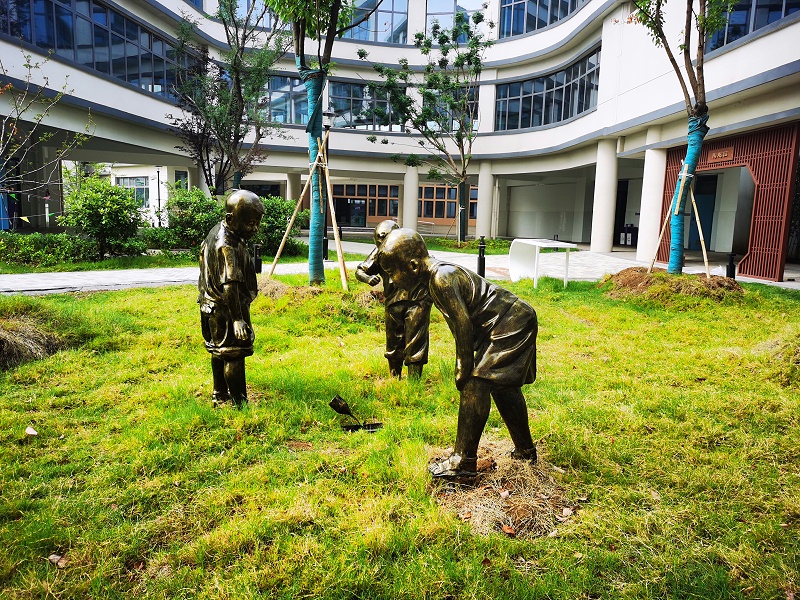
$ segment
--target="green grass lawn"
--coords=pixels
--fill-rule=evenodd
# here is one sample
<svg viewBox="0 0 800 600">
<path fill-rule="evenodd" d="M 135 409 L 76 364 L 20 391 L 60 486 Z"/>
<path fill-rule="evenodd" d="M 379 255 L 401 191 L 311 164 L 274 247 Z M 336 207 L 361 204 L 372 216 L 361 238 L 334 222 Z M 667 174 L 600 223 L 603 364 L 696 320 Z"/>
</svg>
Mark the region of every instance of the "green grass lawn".
<svg viewBox="0 0 800 600">
<path fill-rule="evenodd" d="M 383 309 L 359 283 L 342 293 L 335 271 L 320 294 L 303 287 L 305 276 L 284 278 L 294 291 L 274 299 L 261 294 L 252 307 L 257 353 L 247 361 L 251 405 L 243 411 L 211 409 L 210 361 L 201 341 L 193 286 L 39 297 L 0 297 L 0 319 L 26 314 L 64 337 L 71 348 L 0 374 L 0 596 L 4 598 L 238 598 L 423 599 L 729 598 L 785 600 L 800 592 L 800 350 L 800 293 L 747 284 L 744 297 L 720 302 L 677 297 L 668 302 L 610 299 L 594 284 L 541 279 L 537 290 L 529 280 L 507 286 L 538 309 L 540 324 L 537 382 L 525 388 L 541 469 L 554 476 L 579 509 L 547 536 L 519 540 L 499 531 L 482 536 L 463 518 L 438 505 L 426 469 L 430 450 L 453 444 L 457 412 L 453 340 L 440 314 L 433 310 L 431 359 L 420 382 L 390 380 L 383 353 Z M 384 422 L 377 434 L 345 433 L 327 402 L 338 392 L 359 417 Z M 503 423 L 493 409 L 485 435 L 507 439 Z M 61 555 L 61 567 L 47 559 Z"/>
</svg>

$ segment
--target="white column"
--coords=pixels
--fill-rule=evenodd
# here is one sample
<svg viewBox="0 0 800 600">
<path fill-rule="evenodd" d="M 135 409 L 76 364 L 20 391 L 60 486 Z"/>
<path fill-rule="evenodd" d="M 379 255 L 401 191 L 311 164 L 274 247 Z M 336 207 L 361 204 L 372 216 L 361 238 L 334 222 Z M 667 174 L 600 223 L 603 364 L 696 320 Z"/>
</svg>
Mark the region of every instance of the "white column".
<svg viewBox="0 0 800 600">
<path fill-rule="evenodd" d="M 594 252 L 612 252 L 613 240 L 613 230 L 616 204 L 617 184 L 617 139 L 603 139 L 598 142 L 596 168 L 590 250 Z"/>
<path fill-rule="evenodd" d="M 494 192 L 494 178 L 490 161 L 482 161 L 479 168 L 478 185 L 478 193 L 477 214 L 475 236 L 477 240 L 480 236 L 491 237 L 492 216 L 493 212 Z"/>
<path fill-rule="evenodd" d="M 301 177 L 299 173 L 291 173 L 287 173 L 286 194 L 286 199 L 292 200 L 296 203 L 299 199 L 300 193 L 302 192 L 301 181 Z"/>
<path fill-rule="evenodd" d="M 404 176 L 403 189 L 403 200 L 401 210 L 403 227 L 416 230 L 418 218 L 418 200 L 419 172 L 418 167 L 408 167 Z"/>
<path fill-rule="evenodd" d="M 571 241 L 576 243 L 583 242 L 584 238 L 584 231 L 586 196 L 586 176 L 576 179 L 574 202 L 573 221 L 573 225 L 571 237 Z"/>
<path fill-rule="evenodd" d="M 661 219 L 667 159 L 667 149 L 647 149 L 645 155 L 637 248 L 636 259 L 645 262 L 652 261 L 657 251 L 658 239 L 662 224 Z"/>
</svg>

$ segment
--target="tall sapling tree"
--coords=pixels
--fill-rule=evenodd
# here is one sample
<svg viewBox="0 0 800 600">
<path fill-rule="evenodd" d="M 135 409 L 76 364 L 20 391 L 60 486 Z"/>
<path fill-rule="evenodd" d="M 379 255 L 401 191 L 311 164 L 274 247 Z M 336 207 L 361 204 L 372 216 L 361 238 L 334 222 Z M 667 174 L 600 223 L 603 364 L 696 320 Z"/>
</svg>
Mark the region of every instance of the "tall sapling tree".
<svg viewBox="0 0 800 600">
<path fill-rule="evenodd" d="M 684 14 L 683 41 L 678 40 L 674 42 L 683 60 L 683 70 L 678 61 L 665 31 L 665 11 L 666 0 L 632 0 L 634 9 L 631 19 L 644 25 L 656 46 L 663 48 L 679 81 L 688 115 L 688 146 L 682 169 L 678 179 L 670 208 L 670 249 L 668 273 L 678 274 L 682 272 L 684 251 L 684 216 L 685 204 L 698 163 L 704 139 L 709 130 L 707 123 L 709 118 L 704 73 L 705 50 L 709 35 L 725 26 L 732 4 L 732 0 L 685 0 Z M 697 36 L 693 61 L 691 48 L 693 32 Z"/>
<path fill-rule="evenodd" d="M 220 0 L 217 11 L 212 16 L 221 22 L 229 50 L 223 53 L 219 61 L 213 60 L 206 49 L 193 43 L 195 23 L 185 16 L 178 31 L 178 53 L 186 67 L 180 71 L 175 90 L 181 115 L 167 115 L 173 130 L 182 140 L 180 149 L 186 151 L 201 170 L 205 181 L 212 193 L 219 195 L 231 187 L 238 188 L 241 178 L 252 171 L 256 163 L 266 156 L 267 150 L 261 142 L 267 137 L 279 134 L 280 126 L 271 120 L 267 106 L 269 97 L 266 91 L 273 66 L 289 47 L 290 37 L 275 18 L 269 23 L 270 14 L 267 6 L 260 2 L 249 2 L 246 12 L 239 11 L 239 0 Z"/>
<path fill-rule="evenodd" d="M 316 0 L 312 2 L 305 0 L 265 0 L 277 16 L 287 23 L 291 23 L 296 66 L 307 93 L 308 119 L 307 127 L 309 150 L 309 164 L 315 164 L 319 151 L 319 141 L 322 137 L 322 99 L 331 63 L 334 41 L 349 30 L 368 20 L 381 4 L 380 0 L 369 10 L 359 10 L 354 0 Z M 324 218 L 325 194 L 322 190 L 320 174 L 318 169 L 312 174 L 311 193 L 311 213 L 309 227 L 309 280 L 311 285 L 322 285 L 325 281 L 322 242 L 326 225 Z M 306 55 L 306 38 L 318 43 L 314 58 Z"/>
<path fill-rule="evenodd" d="M 427 153 L 423 159 L 413 154 L 406 157 L 406 165 L 417 166 L 421 161 L 428 165 L 428 179 L 445 182 L 458 188 L 458 241 L 466 241 L 469 195 L 468 172 L 478 125 L 478 91 L 486 50 L 494 43 L 485 32 L 494 28 L 494 23 L 485 20 L 484 11 L 475 11 L 471 16 L 460 10 L 454 16 L 453 28 L 447 29 L 434 21 L 428 32 L 415 34 L 414 44 L 428 60 L 422 72 L 415 71 L 406 59 L 400 59 L 398 69 L 378 64 L 373 66 L 384 82 L 375 87 L 387 96 L 393 114 L 391 118 L 401 122 L 407 135 L 417 135 L 417 145 Z M 369 54 L 359 49 L 358 57 L 365 60 Z"/>
</svg>

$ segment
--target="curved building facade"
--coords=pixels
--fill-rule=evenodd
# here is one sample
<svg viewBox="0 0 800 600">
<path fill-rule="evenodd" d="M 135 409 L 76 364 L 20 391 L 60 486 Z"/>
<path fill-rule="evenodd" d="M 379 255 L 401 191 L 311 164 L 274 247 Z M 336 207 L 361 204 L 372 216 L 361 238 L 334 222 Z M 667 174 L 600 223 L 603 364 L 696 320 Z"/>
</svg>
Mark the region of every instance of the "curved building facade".
<svg viewBox="0 0 800 600">
<path fill-rule="evenodd" d="M 607 252 L 618 246 L 635 246 L 639 260 L 664 259 L 658 236 L 686 136 L 686 112 L 677 79 L 662 49 L 654 46 L 645 29 L 631 20 L 631 3 L 608 0 L 491 0 L 485 13 L 495 23 L 478 94 L 478 137 L 473 148 L 469 226 L 471 236 L 549 238 L 588 244 L 592 250 Z M 166 115 L 176 111 L 170 91 L 177 67 L 175 31 L 183 13 L 199 21 L 202 40 L 213 54 L 223 47 L 221 25 L 203 15 L 215 11 L 215 0 L 4 0 L 0 24 L 0 51 L 6 72 L 18 80 L 25 79 L 24 56 L 51 57 L 41 70 L 56 91 L 66 83 L 68 91 L 46 123 L 54 129 L 82 131 L 91 112 L 95 135 L 72 155 L 75 160 L 106 163 L 119 184 L 137 188 L 144 204 L 154 211 L 167 195 L 163 182 L 184 179 L 193 185 L 202 185 L 196 168 L 174 147 L 179 144 L 166 125 Z M 754 1 L 736 3 L 726 28 L 710 37 L 705 70 L 711 127 L 694 190 L 709 250 L 744 255 L 740 268 L 748 275 L 773 280 L 782 278 L 784 261 L 800 259 L 796 179 L 800 109 L 800 0 Z M 425 233 L 455 231 L 455 190 L 391 159 L 416 143 L 396 125 L 383 126 L 368 116 L 381 99 L 372 97 L 366 82 L 377 78 L 370 65 L 357 59 L 358 48 L 368 49 L 371 61 L 397 65 L 400 58 L 423 64 L 412 38 L 435 18 L 445 26 L 456 10 L 472 11 L 481 7 L 475 0 L 385 0 L 366 24 L 334 43 L 335 67 L 323 103 L 334 111 L 329 145 L 330 165 L 338 224 L 367 228 L 389 217 Z M 270 154 L 242 183 L 256 192 L 298 197 L 308 171 L 305 92 L 289 55 L 277 67 L 268 89 L 272 119 L 283 124 L 287 138 L 265 140 Z M 39 227 L 45 227 L 43 197 L 20 189 L 14 209 Z M 668 4 L 666 27 L 672 40 L 681 36 L 681 6 Z M 687 249 L 698 244 L 696 228 L 687 216 Z M 58 213 L 57 191 L 51 189 L 48 210 Z M 373 144 L 368 138 L 375 133 L 389 143 Z M 360 0 L 358 6 L 367 11 L 373 4 Z M 40 150 L 42 162 L 52 149 Z"/>
</svg>

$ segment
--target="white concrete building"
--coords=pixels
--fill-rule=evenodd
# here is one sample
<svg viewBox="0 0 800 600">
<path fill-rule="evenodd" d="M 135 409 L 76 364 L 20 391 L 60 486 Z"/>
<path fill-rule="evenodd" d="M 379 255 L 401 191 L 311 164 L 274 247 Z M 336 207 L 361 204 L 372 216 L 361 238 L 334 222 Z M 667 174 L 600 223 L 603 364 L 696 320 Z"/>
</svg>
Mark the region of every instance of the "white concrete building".
<svg viewBox="0 0 800 600">
<path fill-rule="evenodd" d="M 629 22 L 631 4 L 613 0 L 490 0 L 486 15 L 498 23 L 481 82 L 479 136 L 474 147 L 470 234 L 494 237 L 542 237 L 590 244 L 592 250 L 609 251 L 622 241 L 636 246 L 639 260 L 650 260 L 656 252 L 664 207 L 671 197 L 686 139 L 686 113 L 677 79 L 662 49 L 655 47 L 642 26 Z M 221 25 L 202 16 L 215 10 L 215 0 L 1 0 L 6 10 L 0 17 L 0 54 L 8 75 L 22 79 L 23 52 L 38 56 L 55 53 L 43 70 L 57 90 L 67 77 L 69 91 L 47 123 L 56 129 L 82 130 L 91 111 L 95 134 L 71 158 L 112 164 L 118 178 L 147 178 L 150 207 L 164 189 L 152 180 L 187 178 L 190 185 L 202 185 L 196 168 L 174 147 L 179 143 L 167 128 L 165 115 L 176 111 L 168 92 L 174 73 L 175 30 L 183 12 L 199 20 L 205 42 L 213 52 L 222 47 Z M 705 62 L 710 121 L 695 189 L 709 250 L 741 255 L 740 273 L 771 280 L 781 279 L 786 258 L 800 259 L 800 208 L 796 188 L 800 99 L 800 0 L 743 0 L 735 5 L 728 27 L 711 38 Z M 414 143 L 401 131 L 378 131 L 390 144 L 372 144 L 366 138 L 380 128 L 357 114 L 372 102 L 363 82 L 376 77 L 369 65 L 357 59 L 357 48 L 367 48 L 373 61 L 395 65 L 400 57 L 419 62 L 419 54 L 408 41 L 434 17 L 444 22 L 458 9 L 478 8 L 477 0 L 384 0 L 372 28 L 335 42 L 336 69 L 323 102 L 336 112 L 330 140 L 330 163 L 339 225 L 368 226 L 393 216 L 404 225 L 439 232 L 455 231 L 455 202 L 452 190 L 389 158 Z M 270 86 L 272 115 L 294 138 L 267 140 L 270 154 L 242 186 L 297 198 L 308 170 L 304 93 L 291 56 L 279 64 Z M 17 210 L 41 228 L 42 199 L 19 189 Z M 667 27 L 673 39 L 681 35 L 681 3 L 667 4 Z M 686 247 L 694 248 L 698 239 L 690 224 Z M 142 171 L 122 165 L 160 165 Z"/>
</svg>

